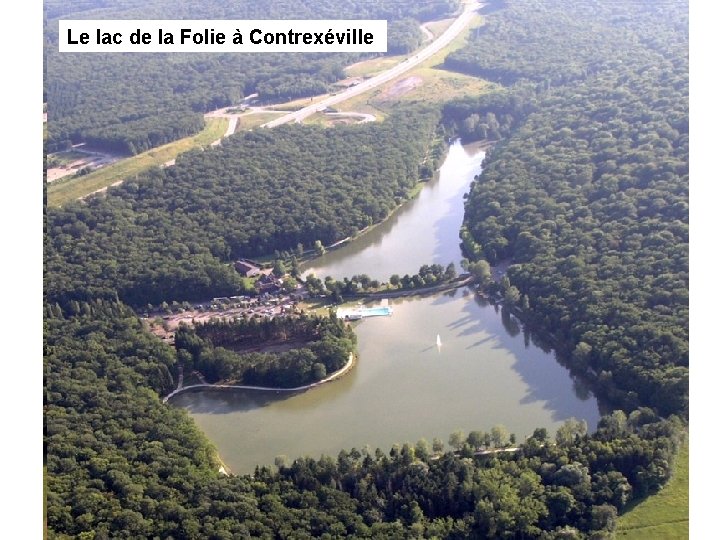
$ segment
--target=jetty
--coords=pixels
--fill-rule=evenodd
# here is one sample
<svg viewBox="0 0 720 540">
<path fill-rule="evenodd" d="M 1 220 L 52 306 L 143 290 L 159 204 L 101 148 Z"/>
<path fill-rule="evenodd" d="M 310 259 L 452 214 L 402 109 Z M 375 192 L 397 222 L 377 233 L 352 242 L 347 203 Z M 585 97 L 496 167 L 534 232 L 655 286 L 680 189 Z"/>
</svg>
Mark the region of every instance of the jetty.
<svg viewBox="0 0 720 540">
<path fill-rule="evenodd" d="M 390 316 L 394 312 L 390 306 L 380 306 L 369 308 L 364 307 L 350 308 L 341 308 L 337 310 L 337 316 L 339 319 L 352 320 L 359 320 L 366 317 L 383 316 Z"/>
</svg>

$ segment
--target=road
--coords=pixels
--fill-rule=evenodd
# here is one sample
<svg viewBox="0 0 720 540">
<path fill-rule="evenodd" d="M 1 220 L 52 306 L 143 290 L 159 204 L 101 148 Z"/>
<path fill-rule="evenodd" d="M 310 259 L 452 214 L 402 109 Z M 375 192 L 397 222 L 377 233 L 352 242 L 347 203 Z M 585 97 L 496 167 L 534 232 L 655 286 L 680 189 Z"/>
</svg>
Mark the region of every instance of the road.
<svg viewBox="0 0 720 540">
<path fill-rule="evenodd" d="M 426 60 L 448 45 L 469 24 L 480 4 L 475 2 L 466 5 L 462 13 L 450 26 L 446 31 L 418 53 L 390 69 L 342 92 L 262 125 L 261 127 L 271 128 L 291 122 L 301 122 L 308 117 L 317 112 L 368 91 L 398 77 Z"/>
</svg>

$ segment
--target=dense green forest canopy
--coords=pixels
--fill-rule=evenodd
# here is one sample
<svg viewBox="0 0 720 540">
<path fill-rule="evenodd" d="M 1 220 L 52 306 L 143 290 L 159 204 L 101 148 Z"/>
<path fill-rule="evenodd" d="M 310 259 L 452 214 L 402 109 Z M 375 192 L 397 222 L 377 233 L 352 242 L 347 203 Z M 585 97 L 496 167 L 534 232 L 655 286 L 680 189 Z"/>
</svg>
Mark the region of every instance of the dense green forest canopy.
<svg viewBox="0 0 720 540">
<path fill-rule="evenodd" d="M 443 441 L 408 443 L 386 451 L 348 450 L 336 457 L 305 458 L 248 476 L 221 478 L 213 450 L 184 412 L 163 405 L 158 398 L 175 387 L 179 364 L 189 359 L 145 332 L 133 311 L 113 299 L 115 294 L 138 303 L 220 292 L 237 286 L 223 262 L 235 255 L 292 248 L 295 242 L 331 241 L 382 217 L 415 183 L 439 115 L 405 112 L 378 125 L 335 129 L 332 138 L 313 128 L 291 127 L 232 138 L 224 148 L 181 157 L 175 170 L 158 171 L 111 191 L 107 197 L 48 211 L 45 258 L 47 299 L 44 337 L 48 538 L 164 537 L 187 538 L 279 537 L 433 538 L 597 538 L 611 535 L 617 513 L 635 499 L 659 489 L 671 474 L 673 457 L 687 423 L 688 137 L 687 3 L 588 2 L 533 1 L 507 1 L 508 8 L 495 10 L 477 40 L 496 38 L 508 52 L 496 51 L 498 76 L 525 80 L 495 96 L 449 104 L 444 109 L 444 128 L 471 137 L 504 138 L 489 154 L 468 198 L 462 242 L 473 268 L 508 258 L 512 263 L 502 289 L 527 296 L 524 319 L 550 334 L 576 370 L 591 378 L 606 401 L 625 408 L 603 418 L 594 434 L 581 422 L 569 421 L 552 438 L 541 428 L 515 452 L 475 453 L 489 438 L 485 431 L 451 436 L 454 452 L 443 452 Z M 604 41 L 587 35 L 582 23 L 613 27 Z M 491 52 L 471 64 L 479 69 L 493 68 Z M 557 59 L 560 46 L 574 59 L 567 68 Z M 525 20 L 525 33 L 511 30 Z"/>
<path fill-rule="evenodd" d="M 419 179 L 420 164 L 429 157 L 439 113 L 422 109 L 405 110 L 383 122 L 326 129 L 308 126 L 290 126 L 235 135 L 216 148 L 180 155 L 174 167 L 158 170 L 109 190 L 107 196 L 72 204 L 60 209 L 48 209 L 45 254 L 45 293 L 52 302 L 99 296 L 120 298 L 137 306 L 165 301 L 199 299 L 235 293 L 240 287 L 240 275 L 226 262 L 234 258 L 270 254 L 275 250 L 295 249 L 300 244 L 311 247 L 317 239 L 327 246 L 385 218 L 396 205 L 405 200 Z"/>
<path fill-rule="evenodd" d="M 355 349 L 356 337 L 351 328 L 332 314 L 328 317 L 302 315 L 298 316 L 276 317 L 270 320 L 240 319 L 233 321 L 212 320 L 195 328 L 181 326 L 175 334 L 175 345 L 187 371 L 199 370 L 209 382 L 223 381 L 227 383 L 285 388 L 295 388 L 319 381 L 345 366 Z M 290 350 L 279 353 L 250 352 L 252 346 L 268 342 L 293 345 Z"/>
<path fill-rule="evenodd" d="M 221 107 L 236 104 L 245 96 L 257 92 L 264 101 L 285 100 L 321 94 L 329 90 L 331 83 L 343 78 L 343 67 L 360 57 L 347 54 L 103 54 L 58 53 L 57 48 L 57 19 L 358 19 L 388 19 L 388 47 L 390 53 L 408 53 L 419 45 L 422 38 L 418 22 L 448 16 L 460 6 L 457 0 L 428 0 L 421 2 L 387 0 L 372 2 L 338 0 L 291 2 L 273 0 L 190 2 L 169 3 L 164 0 L 145 2 L 46 2 L 45 91 L 49 114 L 47 147 L 51 151 L 62 149 L 71 143 L 86 142 L 94 147 L 120 153 L 136 153 L 200 131 L 203 125 L 202 113 Z"/>
<path fill-rule="evenodd" d="M 508 272 L 510 283 L 530 298 L 530 319 L 552 333 L 569 349 L 571 364 L 596 380 L 598 388 L 615 403 L 631 409 L 642 403 L 654 406 L 664 413 L 687 412 L 688 384 L 688 87 L 687 34 L 683 43 L 677 29 L 683 25 L 681 4 L 675 9 L 649 9 L 650 4 L 613 5 L 595 15 L 602 19 L 619 20 L 629 33 L 628 18 L 648 20 L 622 42 L 623 56 L 614 55 L 613 65 L 566 87 L 541 92 L 535 102 L 524 108 L 530 113 L 517 130 L 490 153 L 480 180 L 474 184 L 466 204 L 464 245 L 469 255 L 495 262 L 509 258 L 514 264 Z M 498 24 L 510 24 L 517 12 L 497 12 Z M 519 103 L 517 92 L 506 95 L 505 107 Z M 564 3 L 547 1 L 541 4 L 551 13 Z M 534 26 L 540 33 L 542 18 Z M 573 37 L 572 25 L 565 39 Z M 579 7 L 582 21 L 585 7 Z"/>
<path fill-rule="evenodd" d="M 561 84 L 584 78 L 589 74 L 615 69 L 627 59 L 630 63 L 637 54 L 646 55 L 648 50 L 660 48 L 687 54 L 688 16 L 687 1 L 651 2 L 585 0 L 579 3 L 566 0 L 490 0 L 489 5 L 503 8 L 487 18 L 487 24 L 474 30 L 469 42 L 466 46 L 448 55 L 444 66 L 505 84 L 511 84 L 523 78 L 546 84 Z"/>
<path fill-rule="evenodd" d="M 274 472 L 267 468 L 258 469 L 253 476 L 221 477 L 214 451 L 183 411 L 162 404 L 157 396 L 172 389 L 176 362 L 173 349 L 146 333 L 132 311 L 121 304 L 104 301 L 79 304 L 79 313 L 70 317 L 49 306 L 45 324 L 45 442 L 47 473 L 47 510 L 48 538 L 167 537 L 195 539 L 248 537 L 463 538 L 577 537 L 590 531 L 612 531 L 618 509 L 666 481 L 683 426 L 675 417 L 664 421 L 647 408 L 627 416 L 621 411 L 603 419 L 597 432 L 589 436 L 583 423 L 571 421 L 560 429 L 554 442 L 542 428 L 515 453 L 492 453 L 472 457 L 478 445 L 508 443 L 501 430 L 454 435 L 449 439 L 457 452 L 443 450 L 443 441 L 398 445 L 389 451 L 343 450 L 337 458 L 301 459 Z"/>
</svg>

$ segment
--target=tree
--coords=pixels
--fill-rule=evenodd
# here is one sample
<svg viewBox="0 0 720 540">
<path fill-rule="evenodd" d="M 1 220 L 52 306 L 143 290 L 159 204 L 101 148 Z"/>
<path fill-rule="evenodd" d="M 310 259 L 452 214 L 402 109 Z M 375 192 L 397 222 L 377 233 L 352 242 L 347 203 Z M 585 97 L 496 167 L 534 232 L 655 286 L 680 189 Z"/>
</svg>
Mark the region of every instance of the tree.
<svg viewBox="0 0 720 540">
<path fill-rule="evenodd" d="M 462 447 L 465 442 L 465 433 L 461 430 L 457 430 L 452 432 L 449 438 L 449 445 L 457 451 L 459 451 Z"/>
<path fill-rule="evenodd" d="M 455 265 L 452 261 L 447 266 L 444 273 L 444 278 L 445 280 L 450 281 L 456 278 L 457 277 L 457 273 Z"/>
<path fill-rule="evenodd" d="M 614 410 L 611 414 L 603 416 L 598 425 L 598 430 L 602 432 L 604 437 L 608 440 L 621 437 L 626 431 L 628 420 L 626 414 L 621 410 Z"/>
<path fill-rule="evenodd" d="M 314 248 L 317 254 L 321 256 L 325 254 L 326 250 L 321 241 L 321 240 L 317 239 L 319 240 L 315 240 L 314 244 Z"/>
<path fill-rule="evenodd" d="M 484 260 L 479 260 L 479 261 L 468 263 L 468 270 L 473 276 L 478 284 L 482 287 L 486 285 L 491 281 L 492 275 L 491 268 L 488 262 Z"/>
<path fill-rule="evenodd" d="M 297 257 L 293 255 L 291 259 L 291 263 L 290 274 L 295 278 L 299 278 L 300 276 L 300 266 Z"/>
<path fill-rule="evenodd" d="M 506 446 L 508 443 L 509 433 L 506 427 L 502 425 L 497 425 L 492 428 L 490 433 L 492 442 L 494 447 L 498 448 Z"/>
<path fill-rule="evenodd" d="M 468 443 L 472 448 L 477 450 L 479 448 L 483 445 L 484 435 L 483 431 L 478 431 L 474 430 L 469 433 L 467 440 Z"/>
<path fill-rule="evenodd" d="M 507 288 L 504 294 L 504 301 L 508 306 L 512 307 L 517 305 L 520 299 L 520 293 L 516 286 L 511 286 Z"/>
<path fill-rule="evenodd" d="M 570 418 L 564 422 L 562 426 L 559 427 L 556 433 L 556 441 L 559 446 L 569 446 L 573 444 L 577 438 L 581 437 L 587 434 L 587 423 L 583 420 L 578 420 L 574 418 Z"/>
<path fill-rule="evenodd" d="M 415 456 L 422 461 L 427 462 L 430 456 L 430 452 L 431 448 L 430 445 L 426 439 L 422 438 L 416 443 L 415 448 Z"/>
<path fill-rule="evenodd" d="M 432 447 L 433 452 L 437 454 L 442 453 L 444 449 L 444 444 L 442 440 L 438 438 L 433 438 Z"/>
<path fill-rule="evenodd" d="M 606 504 L 597 506 L 593 506 L 591 510 L 592 520 L 591 527 L 595 530 L 601 530 L 609 532 L 613 532 L 615 530 L 617 523 L 617 509 L 613 506 Z"/>
<path fill-rule="evenodd" d="M 574 366 L 579 369 L 586 369 L 589 364 L 590 359 L 592 351 L 592 346 L 587 343 L 581 340 L 576 346 L 572 354 L 571 358 Z"/>
<path fill-rule="evenodd" d="M 531 437 L 532 438 L 542 443 L 546 441 L 548 436 L 548 433 L 546 428 L 536 428 L 533 433 Z"/>
<path fill-rule="evenodd" d="M 327 375 L 327 373 L 325 365 L 321 363 L 314 363 L 313 366 L 313 380 L 318 381 L 324 379 Z"/>
<path fill-rule="evenodd" d="M 286 276 L 283 280 L 283 284 L 282 289 L 286 292 L 290 293 L 295 291 L 297 287 L 298 283 L 296 279 L 292 277 L 288 276 Z"/>
<path fill-rule="evenodd" d="M 283 276 L 287 273 L 287 269 L 285 264 L 283 260 L 279 259 L 276 259 L 274 263 L 273 270 L 273 275 L 274 273 L 277 277 L 281 277 Z"/>
</svg>

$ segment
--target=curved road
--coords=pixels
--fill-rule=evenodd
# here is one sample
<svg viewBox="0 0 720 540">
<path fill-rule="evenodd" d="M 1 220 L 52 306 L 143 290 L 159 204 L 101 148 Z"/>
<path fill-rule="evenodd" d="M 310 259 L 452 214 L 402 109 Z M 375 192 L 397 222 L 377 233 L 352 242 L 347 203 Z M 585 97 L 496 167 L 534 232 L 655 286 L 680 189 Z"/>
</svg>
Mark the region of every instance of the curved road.
<svg viewBox="0 0 720 540">
<path fill-rule="evenodd" d="M 480 4 L 475 1 L 466 5 L 460 16 L 452 23 L 448 29 L 425 48 L 416 54 L 390 69 L 342 92 L 262 125 L 261 127 L 271 128 L 283 124 L 291 122 L 300 122 L 315 113 L 326 108 L 351 98 L 383 84 L 403 74 L 429 58 L 445 47 L 469 24 Z"/>
</svg>

